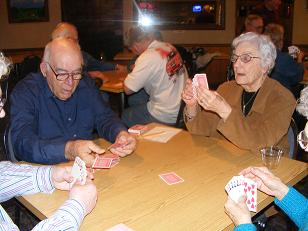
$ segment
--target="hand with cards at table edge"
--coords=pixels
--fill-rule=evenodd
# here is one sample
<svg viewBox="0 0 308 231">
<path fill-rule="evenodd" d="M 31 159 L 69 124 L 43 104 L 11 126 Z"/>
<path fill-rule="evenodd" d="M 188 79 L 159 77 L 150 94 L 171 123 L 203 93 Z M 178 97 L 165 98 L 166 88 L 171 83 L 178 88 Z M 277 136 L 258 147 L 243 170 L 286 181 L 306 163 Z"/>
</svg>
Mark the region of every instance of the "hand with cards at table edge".
<svg viewBox="0 0 308 231">
<path fill-rule="evenodd" d="M 183 100 L 186 104 L 186 112 L 188 116 L 193 117 L 197 114 L 198 109 L 197 105 L 199 104 L 203 109 L 212 111 L 217 113 L 222 119 L 226 120 L 230 114 L 232 110 L 231 106 L 226 102 L 224 98 L 215 91 L 212 91 L 208 89 L 204 86 L 198 86 L 196 87 L 197 95 L 197 99 L 194 98 L 192 80 L 188 79 L 187 78 L 185 87 L 182 93 L 182 98 Z"/>
<path fill-rule="evenodd" d="M 51 181 L 54 187 L 60 190 L 69 190 L 70 188 L 70 183 L 73 182 L 74 178 L 71 173 L 72 167 L 70 166 L 63 166 L 53 165 L 51 168 Z M 94 177 L 93 173 L 89 172 L 87 174 L 87 178 L 88 178 L 93 181 Z"/>
<path fill-rule="evenodd" d="M 51 167 L 51 181 L 53 185 L 56 189 L 63 190 L 70 190 L 69 197 L 69 199 L 73 199 L 77 201 L 82 204 L 85 214 L 86 215 L 92 211 L 95 206 L 97 199 L 97 192 L 96 187 L 93 182 L 94 176 L 92 172 L 87 172 L 87 177 L 86 182 L 83 186 L 78 181 L 73 185 L 71 189 L 70 188 L 70 184 L 73 180 L 73 176 L 71 174 L 71 166 L 58 166 L 56 165 Z"/>
<path fill-rule="evenodd" d="M 95 185 L 92 180 L 94 178 L 90 179 L 89 174 L 92 174 L 88 172 L 88 176 L 84 185 L 76 184 L 74 184 L 74 185 L 70 191 L 69 195 L 69 199 L 73 199 L 76 200 L 81 203 L 84 209 L 85 215 L 89 214 L 94 208 L 96 204 L 97 200 L 97 189 Z"/>
<path fill-rule="evenodd" d="M 70 190 L 69 196 L 69 199 L 73 199 L 81 203 L 84 210 L 85 215 L 89 214 L 95 206 L 97 199 L 97 191 L 96 187 L 93 182 L 94 177 L 92 173 L 88 171 L 85 185 L 81 185 L 80 182 L 76 182 L 70 189 L 70 184 L 73 180 L 73 176 L 71 174 L 71 166 L 55 166 L 57 165 L 51 167 L 51 181 L 53 185 L 56 189 L 63 190 Z"/>
<path fill-rule="evenodd" d="M 285 196 L 288 193 L 289 189 L 286 185 L 282 183 L 280 179 L 272 174 L 266 167 L 248 167 L 240 172 L 239 175 L 243 175 L 245 177 L 249 178 L 257 183 L 257 188 L 261 191 L 271 196 L 275 196 L 278 200 L 282 200 Z M 232 220 L 236 226 L 243 224 L 247 224 L 252 223 L 249 210 L 245 203 L 246 199 L 245 196 L 242 196 L 238 203 L 234 202 L 229 196 L 225 206 L 225 211 Z"/>
<path fill-rule="evenodd" d="M 78 181 L 74 184 L 72 188 L 70 189 L 70 183 L 73 182 L 74 178 L 71 174 L 72 167 L 68 166 L 59 166 L 55 165 L 51 167 L 51 181 L 53 185 L 56 189 L 63 190 L 70 190 L 69 199 L 75 200 L 82 204 L 84 211 L 85 215 L 89 214 L 95 206 L 97 199 L 97 192 L 96 187 L 93 182 L 94 177 L 93 173 L 89 172 L 87 174 L 86 184 L 82 185 Z"/>
</svg>

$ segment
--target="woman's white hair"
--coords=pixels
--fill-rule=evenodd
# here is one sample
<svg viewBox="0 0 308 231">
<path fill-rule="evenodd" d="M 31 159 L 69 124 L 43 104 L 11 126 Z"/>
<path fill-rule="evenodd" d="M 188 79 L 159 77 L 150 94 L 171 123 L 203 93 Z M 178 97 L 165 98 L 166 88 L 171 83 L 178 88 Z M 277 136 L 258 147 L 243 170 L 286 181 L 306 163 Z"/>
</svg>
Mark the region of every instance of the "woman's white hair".
<svg viewBox="0 0 308 231">
<path fill-rule="evenodd" d="M 1 51 L 0 54 L 0 79 L 1 81 L 4 77 L 9 75 L 12 63 L 11 60 L 5 57 Z"/>
<path fill-rule="evenodd" d="M 298 100 L 298 104 L 296 110 L 302 115 L 308 119 L 308 86 L 307 86 L 301 91 L 300 96 L 300 98 Z"/>
<path fill-rule="evenodd" d="M 232 50 L 234 51 L 240 43 L 247 42 L 253 44 L 256 46 L 260 53 L 261 65 L 268 70 L 268 74 L 271 71 L 275 64 L 275 60 L 277 55 L 276 48 L 272 41 L 271 40 L 268 36 L 264 35 L 257 34 L 253 32 L 249 32 L 242 34 L 234 39 L 232 43 Z"/>
</svg>

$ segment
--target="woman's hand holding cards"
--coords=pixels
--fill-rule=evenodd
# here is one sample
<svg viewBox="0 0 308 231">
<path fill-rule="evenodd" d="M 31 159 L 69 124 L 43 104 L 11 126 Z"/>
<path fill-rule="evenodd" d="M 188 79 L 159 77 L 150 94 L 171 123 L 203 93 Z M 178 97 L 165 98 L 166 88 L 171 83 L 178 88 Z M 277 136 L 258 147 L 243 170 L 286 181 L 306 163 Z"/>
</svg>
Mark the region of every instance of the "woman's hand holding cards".
<svg viewBox="0 0 308 231">
<path fill-rule="evenodd" d="M 185 87 L 182 93 L 182 100 L 185 102 L 186 106 L 186 115 L 190 118 L 194 117 L 197 113 L 198 109 L 198 104 L 197 100 L 194 96 L 193 91 L 192 81 L 189 79 L 187 79 L 186 82 Z"/>
<path fill-rule="evenodd" d="M 245 178 L 251 181 L 255 182 L 259 190 L 269 195 L 274 196 L 278 199 L 282 200 L 288 192 L 289 188 L 284 184 L 283 184 L 281 180 L 272 173 L 265 167 L 248 167 L 240 172 L 239 175 L 241 175 Z M 251 223 L 250 213 L 247 204 L 247 199 L 246 195 L 240 197 L 237 202 L 233 199 L 232 199 L 230 193 L 227 201 L 225 204 L 225 211 L 232 220 L 236 226 L 242 224 Z M 229 185 L 227 183 L 226 187 Z"/>
<path fill-rule="evenodd" d="M 193 89 L 192 80 L 188 79 L 187 78 L 186 83 L 184 89 L 182 93 L 182 98 L 184 102 L 185 102 L 188 107 L 192 106 L 196 106 L 197 105 L 197 101 L 195 97 L 194 98 Z"/>
<path fill-rule="evenodd" d="M 236 226 L 240 225 L 241 224 L 245 224 L 252 223 L 250 213 L 246 204 L 246 199 L 247 199 L 246 195 L 244 195 L 240 197 L 238 203 L 234 202 L 229 196 L 227 201 L 225 204 L 225 211 L 227 214 L 231 219 L 235 225 Z"/>
<path fill-rule="evenodd" d="M 289 188 L 283 183 L 282 184 L 281 180 L 268 170 L 268 168 L 264 167 L 249 167 L 245 169 L 239 174 L 251 179 L 257 183 L 257 186 L 259 190 L 269 195 L 274 196 L 281 201 L 288 192 Z"/>
</svg>

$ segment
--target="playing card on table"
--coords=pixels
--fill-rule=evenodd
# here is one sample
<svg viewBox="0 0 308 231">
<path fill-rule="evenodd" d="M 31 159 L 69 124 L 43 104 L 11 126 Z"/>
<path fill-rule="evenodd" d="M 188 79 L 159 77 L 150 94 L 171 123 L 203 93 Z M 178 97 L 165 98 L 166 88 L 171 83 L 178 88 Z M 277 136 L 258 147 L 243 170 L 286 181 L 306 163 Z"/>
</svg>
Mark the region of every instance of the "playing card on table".
<svg viewBox="0 0 308 231">
<path fill-rule="evenodd" d="M 110 168 L 112 163 L 112 160 L 114 160 L 110 158 L 106 158 L 98 156 L 98 158 L 97 156 L 92 166 L 92 168 Z"/>
<path fill-rule="evenodd" d="M 95 160 L 92 166 L 93 169 L 97 169 L 110 168 L 116 165 L 120 161 L 120 157 L 116 154 L 112 153 L 106 153 L 102 155 L 98 155 Z"/>
<path fill-rule="evenodd" d="M 244 192 L 245 192 L 247 197 L 246 204 L 248 207 L 249 211 L 257 212 L 257 183 L 251 180 L 252 179 L 245 178 L 244 181 Z"/>
<path fill-rule="evenodd" d="M 128 131 L 129 133 L 136 134 L 140 135 L 141 134 L 148 130 L 148 127 L 146 125 L 142 125 L 136 124 L 138 125 L 135 125 L 129 128 Z"/>
<path fill-rule="evenodd" d="M 122 224 L 118 224 L 104 231 L 133 231 L 133 229 L 132 229 L 121 223 Z"/>
<path fill-rule="evenodd" d="M 170 172 L 168 173 L 160 174 L 159 177 L 169 185 L 171 185 L 179 183 L 184 182 L 184 179 L 183 179 L 175 173 L 174 172 Z"/>
<path fill-rule="evenodd" d="M 197 98 L 196 87 L 202 86 L 207 88 L 208 90 L 209 88 L 207 79 L 206 74 L 195 74 L 193 80 L 192 84 L 193 88 L 193 94 L 195 98 Z"/>
<path fill-rule="evenodd" d="M 85 162 L 78 157 L 76 157 L 72 168 L 71 171 L 72 176 L 74 177 L 74 181 L 70 184 L 73 185 L 78 179 L 82 185 L 85 184 L 87 175 L 86 167 Z"/>
<path fill-rule="evenodd" d="M 97 156 L 92 166 L 92 168 L 96 169 L 99 168 L 101 169 L 106 168 L 110 168 L 114 166 L 118 163 L 120 159 L 118 155 L 114 154 L 103 154 L 105 155 L 101 155 Z"/>
</svg>

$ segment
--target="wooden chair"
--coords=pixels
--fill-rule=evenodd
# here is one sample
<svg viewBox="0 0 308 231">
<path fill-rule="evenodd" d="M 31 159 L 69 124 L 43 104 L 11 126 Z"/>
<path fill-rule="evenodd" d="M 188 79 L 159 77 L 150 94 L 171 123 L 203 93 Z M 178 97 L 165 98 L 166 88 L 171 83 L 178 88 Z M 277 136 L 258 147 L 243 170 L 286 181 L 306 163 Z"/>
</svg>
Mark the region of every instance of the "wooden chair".
<svg viewBox="0 0 308 231">
<path fill-rule="evenodd" d="M 291 117 L 291 122 L 288 131 L 288 140 L 290 147 L 289 154 L 289 158 L 291 159 L 295 159 L 297 158 L 298 146 L 297 137 L 298 133 L 298 129 L 294 119 L 292 118 Z"/>
</svg>

